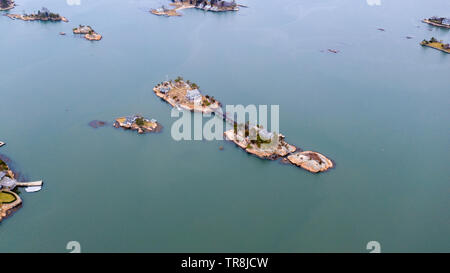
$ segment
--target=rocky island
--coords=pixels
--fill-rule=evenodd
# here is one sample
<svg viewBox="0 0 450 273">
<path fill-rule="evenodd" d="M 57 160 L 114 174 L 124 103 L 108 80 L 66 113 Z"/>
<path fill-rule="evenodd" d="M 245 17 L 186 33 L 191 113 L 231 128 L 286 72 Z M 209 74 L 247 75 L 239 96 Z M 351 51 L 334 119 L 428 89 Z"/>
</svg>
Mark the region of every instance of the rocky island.
<svg viewBox="0 0 450 273">
<path fill-rule="evenodd" d="M 323 155 L 319 153 L 311 151 L 306 151 L 302 152 L 298 152 L 287 156 L 287 160 L 291 163 L 302 168 L 314 173 L 322 172 L 334 167 L 333 162 L 327 158 Z"/>
<path fill-rule="evenodd" d="M 121 127 L 125 129 L 134 130 L 138 132 L 138 134 L 143 134 L 151 132 L 160 132 L 162 129 L 162 125 L 157 122 L 156 120 L 152 119 L 150 120 L 145 118 L 140 115 L 134 115 L 132 116 L 117 118 L 113 125 L 116 129 L 117 128 Z"/>
<path fill-rule="evenodd" d="M 441 27 L 445 28 L 450 29 L 450 19 L 442 17 L 438 17 L 434 16 L 433 17 L 426 19 L 423 20 L 423 22 L 434 26 Z"/>
<path fill-rule="evenodd" d="M 214 98 L 207 95 L 206 96 L 202 95 L 197 84 L 189 82 L 189 80 L 185 82 L 182 77 L 177 77 L 174 81 L 171 80 L 163 82 L 154 87 L 153 90 L 157 96 L 164 100 L 174 107 L 185 110 L 206 113 L 211 113 L 213 112 L 221 107 L 221 103 Z"/>
<path fill-rule="evenodd" d="M 156 95 L 174 107 L 180 110 L 188 110 L 193 112 L 212 113 L 221 118 L 226 122 L 233 125 L 233 129 L 224 132 L 225 139 L 234 143 L 240 148 L 248 153 L 263 159 L 275 160 L 281 158 L 285 162 L 302 168 L 314 173 L 322 172 L 334 167 L 333 162 L 320 153 L 310 151 L 304 152 L 300 151 L 297 147 L 286 142 L 284 134 L 273 132 L 269 132 L 260 125 L 238 124 L 233 117 L 229 117 L 228 114 L 223 112 L 222 104 L 213 97 L 204 96 L 200 93 L 198 85 L 189 81 L 184 81 L 182 77 L 178 77 L 174 81 L 169 80 L 156 85 L 153 89 Z"/>
<path fill-rule="evenodd" d="M 89 26 L 79 25 L 79 27 L 73 28 L 73 33 L 76 34 L 84 34 L 84 38 L 91 41 L 98 41 L 102 39 L 102 35 L 101 35 L 97 33 Z"/>
<path fill-rule="evenodd" d="M 234 142 L 239 147 L 243 149 L 248 153 L 255 155 L 263 159 L 269 159 L 274 160 L 287 155 L 296 151 L 296 147 L 285 142 L 285 135 L 269 132 L 260 126 L 249 126 L 248 124 L 240 125 L 234 124 L 234 129 L 224 132 L 225 139 Z"/>
<path fill-rule="evenodd" d="M 32 182 L 19 182 L 16 180 L 14 172 L 10 169 L 6 162 L 4 162 L 8 160 L 0 156 L 0 222 L 5 218 L 12 214 L 15 211 L 21 207 L 22 200 L 19 196 L 19 192 L 16 187 L 26 187 L 26 192 L 32 192 L 39 191 L 42 185 L 42 181 Z"/>
<path fill-rule="evenodd" d="M 152 9 L 150 12 L 153 14 L 161 16 L 181 16 L 181 14 L 177 12 L 179 10 L 192 8 L 201 9 L 207 11 L 219 12 L 234 11 L 238 11 L 239 9 L 238 4 L 236 4 L 235 0 L 230 1 L 216 0 L 170 0 L 173 2 L 169 4 L 174 7 L 172 9 L 168 9 L 163 6 L 157 9 Z"/>
<path fill-rule="evenodd" d="M 15 6 L 14 0 L 0 0 L 0 11 L 4 11 L 9 10 L 14 8 Z"/>
<path fill-rule="evenodd" d="M 450 54 L 450 46 L 448 43 L 446 44 L 443 43 L 443 41 L 439 41 L 433 37 L 432 37 L 430 41 L 424 40 L 421 43 L 422 46 L 430 47 L 441 51 Z"/>
<path fill-rule="evenodd" d="M 12 19 L 17 19 L 27 21 L 45 21 L 60 22 L 58 21 L 68 22 L 68 19 L 64 17 L 59 15 L 60 14 L 50 12 L 47 8 L 42 8 L 42 12 L 40 9 L 37 13 L 33 14 L 22 14 L 24 15 L 16 14 L 7 14 L 6 16 Z"/>
<path fill-rule="evenodd" d="M 283 162 L 286 162 L 314 173 L 323 172 L 334 167 L 333 162 L 322 154 L 316 152 L 308 151 L 303 152 L 298 150 L 298 148 L 293 145 L 286 143 L 284 135 L 271 132 L 269 132 L 260 126 L 238 125 L 235 124 L 234 129 L 224 132 L 225 139 L 234 142 L 239 147 L 249 153 L 257 156 L 260 158 L 274 160 L 281 158 Z"/>
</svg>

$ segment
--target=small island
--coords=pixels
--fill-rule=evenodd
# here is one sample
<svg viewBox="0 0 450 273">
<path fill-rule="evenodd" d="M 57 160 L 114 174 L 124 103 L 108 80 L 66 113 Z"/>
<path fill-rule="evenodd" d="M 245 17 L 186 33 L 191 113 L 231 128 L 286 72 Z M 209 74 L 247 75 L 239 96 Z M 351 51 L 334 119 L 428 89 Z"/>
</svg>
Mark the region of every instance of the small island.
<svg viewBox="0 0 450 273">
<path fill-rule="evenodd" d="M 154 119 L 149 120 L 140 115 L 135 115 L 131 116 L 123 117 L 116 119 L 113 125 L 116 128 L 122 127 L 122 128 L 130 130 L 134 130 L 138 132 L 138 134 L 143 134 L 151 132 L 160 132 L 162 129 L 162 125 L 160 124 Z"/>
<path fill-rule="evenodd" d="M 260 126 L 238 125 L 234 124 L 234 129 L 224 132 L 225 139 L 234 142 L 239 147 L 249 153 L 263 159 L 275 160 L 281 158 L 283 162 L 289 163 L 302 168 L 313 173 L 323 172 L 335 166 L 332 161 L 320 153 L 309 151 L 297 151 L 299 149 L 293 145 L 286 143 L 284 135 L 268 131 Z"/>
<path fill-rule="evenodd" d="M 332 161 L 321 154 L 316 152 L 310 151 L 305 151 L 289 155 L 287 158 L 288 161 L 293 164 L 314 173 L 321 172 L 325 171 L 334 166 Z"/>
<path fill-rule="evenodd" d="M 185 82 L 182 77 L 178 77 L 174 80 L 171 80 L 163 82 L 154 87 L 153 90 L 157 96 L 169 103 L 171 106 L 176 107 L 181 110 L 182 109 L 194 112 L 211 113 L 220 108 L 222 104 L 214 98 L 207 95 L 206 96 L 202 95 L 197 84 L 193 83 L 188 80 Z"/>
<path fill-rule="evenodd" d="M 233 129 L 227 131 L 223 133 L 225 140 L 232 142 L 245 151 L 262 159 L 276 160 L 281 158 L 282 161 L 302 168 L 314 173 L 322 172 L 334 167 L 333 162 L 322 154 L 310 151 L 303 152 L 295 146 L 286 142 L 283 134 L 274 132 L 270 132 L 262 127 L 261 125 L 239 124 L 222 109 L 222 104 L 213 97 L 204 96 L 200 93 L 198 85 L 189 81 L 184 81 L 182 77 L 178 77 L 174 80 L 168 80 L 157 85 L 153 89 L 156 95 L 174 107 L 180 110 L 188 110 L 192 112 L 212 113 L 216 116 L 221 118 L 226 122 L 233 125 Z M 131 127 L 132 122 L 126 126 Z M 220 150 L 224 150 L 221 145 Z"/>
<path fill-rule="evenodd" d="M 242 125 L 237 125 L 235 122 L 234 129 L 224 132 L 225 139 L 234 142 L 239 147 L 245 150 L 247 153 L 255 155 L 263 159 L 269 159 L 274 160 L 287 155 L 296 151 L 296 147 L 285 142 L 285 135 L 269 132 L 260 126 L 249 126 L 248 124 Z"/>
<path fill-rule="evenodd" d="M 79 27 L 73 28 L 73 33 L 76 34 L 84 34 L 84 38 L 91 41 L 98 41 L 102 39 L 102 35 L 101 35 L 97 33 L 89 26 L 79 25 Z"/>
<path fill-rule="evenodd" d="M 424 46 L 436 49 L 446 53 L 449 53 L 450 55 L 450 46 L 448 43 L 446 44 L 443 43 L 443 41 L 439 41 L 433 37 L 432 37 L 430 41 L 424 40 L 421 43 L 422 46 Z"/>
<path fill-rule="evenodd" d="M 14 0 L 0 0 L 0 11 L 4 11 L 9 10 L 14 8 L 15 6 Z"/>
<path fill-rule="evenodd" d="M 426 19 L 423 20 L 423 22 L 434 26 L 441 27 L 445 28 L 450 29 L 450 19 L 442 17 L 438 17 L 434 16 L 433 17 Z"/>
<path fill-rule="evenodd" d="M 238 4 L 236 4 L 235 0 L 230 1 L 216 0 L 170 0 L 173 2 L 169 4 L 175 8 L 168 9 L 163 6 L 157 9 L 152 9 L 150 12 L 155 15 L 172 17 L 170 16 L 181 16 L 181 14 L 177 12 L 179 10 L 192 8 L 201 9 L 207 11 L 219 12 L 234 11 L 238 11 L 239 9 Z"/>
<path fill-rule="evenodd" d="M 45 21 L 58 22 L 62 21 L 64 22 L 68 22 L 68 19 L 64 17 L 59 15 L 60 14 L 50 12 L 47 8 L 42 8 L 42 10 L 39 10 L 37 13 L 33 14 L 22 14 L 24 15 L 16 14 L 7 14 L 6 16 L 12 19 L 17 19 L 27 21 Z"/>
<path fill-rule="evenodd" d="M 8 160 L 0 156 L 0 222 L 5 218 L 11 215 L 15 211 L 20 208 L 21 203 L 22 205 L 22 200 L 19 196 L 19 192 L 16 187 L 27 187 L 24 189 L 28 192 L 32 192 L 39 191 L 42 185 L 42 181 L 32 182 L 18 182 L 15 178 L 15 174 L 9 167 L 5 161 Z"/>
</svg>

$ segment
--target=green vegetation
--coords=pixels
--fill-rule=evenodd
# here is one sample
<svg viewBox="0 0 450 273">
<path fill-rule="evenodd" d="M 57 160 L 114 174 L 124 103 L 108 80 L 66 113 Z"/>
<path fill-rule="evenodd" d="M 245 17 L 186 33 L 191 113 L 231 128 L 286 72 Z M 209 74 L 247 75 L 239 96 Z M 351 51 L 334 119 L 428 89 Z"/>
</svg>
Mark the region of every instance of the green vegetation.
<svg viewBox="0 0 450 273">
<path fill-rule="evenodd" d="M 450 53 L 450 44 L 444 44 L 443 41 L 439 41 L 435 38 L 433 37 L 429 40 L 431 41 L 423 40 L 420 45 L 432 47 L 436 49 L 441 50 L 445 52 Z"/>
<path fill-rule="evenodd" d="M 264 140 L 259 136 L 261 135 L 257 134 L 257 139 L 255 140 L 251 140 L 252 145 L 253 144 L 256 144 L 259 149 L 261 146 L 261 144 L 270 144 L 271 142 L 271 140 Z"/>
<path fill-rule="evenodd" d="M 0 171 L 5 171 L 9 170 L 9 169 L 6 163 L 0 159 Z"/>
<path fill-rule="evenodd" d="M 16 201 L 16 197 L 12 194 L 7 192 L 0 191 L 0 204 L 3 203 L 11 203 L 15 201 Z"/>
<path fill-rule="evenodd" d="M 431 41 L 428 41 L 424 39 L 422 42 L 424 44 L 434 43 L 438 43 L 439 41 L 435 38 L 433 37 L 429 40 Z"/>
<path fill-rule="evenodd" d="M 140 117 L 136 119 L 135 122 L 138 126 L 144 126 L 145 124 L 144 118 L 142 117 Z"/>
</svg>

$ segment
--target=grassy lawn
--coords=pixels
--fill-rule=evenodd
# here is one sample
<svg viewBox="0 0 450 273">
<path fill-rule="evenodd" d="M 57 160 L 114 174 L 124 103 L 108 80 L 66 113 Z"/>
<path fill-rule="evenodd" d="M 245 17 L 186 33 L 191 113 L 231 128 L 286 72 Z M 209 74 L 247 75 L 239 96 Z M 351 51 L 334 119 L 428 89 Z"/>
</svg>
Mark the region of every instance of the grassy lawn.
<svg viewBox="0 0 450 273">
<path fill-rule="evenodd" d="M 438 42 L 435 42 L 426 44 L 427 45 L 434 48 L 442 50 L 448 53 L 450 53 L 450 50 L 448 49 L 444 49 L 443 47 L 443 43 Z"/>
<path fill-rule="evenodd" d="M 16 197 L 12 194 L 5 192 L 0 192 L 0 203 L 10 203 L 15 201 L 16 199 Z"/>
</svg>

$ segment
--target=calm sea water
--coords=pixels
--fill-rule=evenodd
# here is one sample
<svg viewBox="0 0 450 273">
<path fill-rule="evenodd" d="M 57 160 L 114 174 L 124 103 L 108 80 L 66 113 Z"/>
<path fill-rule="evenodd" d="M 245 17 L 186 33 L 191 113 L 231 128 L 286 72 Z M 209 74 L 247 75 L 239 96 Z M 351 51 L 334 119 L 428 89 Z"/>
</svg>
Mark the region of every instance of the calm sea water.
<svg viewBox="0 0 450 273">
<path fill-rule="evenodd" d="M 0 252 L 66 252 L 67 241 L 80 241 L 83 252 L 248 252 L 366 252 L 367 241 L 379 241 L 384 252 L 412 251 L 450 252 L 450 137 L 450 102 L 449 83 L 450 55 L 419 46 L 421 40 L 433 37 L 450 41 L 450 31 L 430 27 L 420 22 L 422 18 L 438 15 L 450 17 L 450 2 L 446 0 L 381 0 L 381 5 L 370 5 L 364 0 L 247 0 L 241 2 L 251 7 L 236 13 L 209 13 L 197 10 L 184 10 L 181 18 L 167 18 L 150 15 L 147 10 L 168 2 L 164 0 L 81 0 L 81 5 L 69 5 L 63 0 L 16 0 L 18 6 L 11 13 L 32 12 L 44 6 L 69 18 L 70 23 L 46 23 L 15 21 L 0 16 L 0 140 L 8 143 L 0 151 L 14 160 L 16 168 L 32 180 L 44 179 L 45 185 L 40 193 L 22 193 L 24 207 L 0 224 Z M 257 159 L 223 141 L 175 142 L 170 135 L 170 107 L 155 97 L 151 89 L 167 75 L 173 78 L 179 75 L 198 83 L 203 92 L 214 96 L 225 104 L 280 104 L 280 128 L 289 142 L 302 148 L 320 151 L 338 163 L 334 170 L 316 175 L 294 167 Z M 160 121 L 166 127 L 162 133 L 142 136 L 110 127 L 94 129 L 87 125 L 93 119 L 111 121 L 118 116 L 140 113 Z M 72 35 L 71 28 L 80 24 L 88 24 L 105 37 L 101 42 L 93 43 Z M 339 54 L 327 53 L 328 48 L 340 50 Z M 68 36 L 58 36 L 59 31 L 67 32 Z"/>
</svg>

